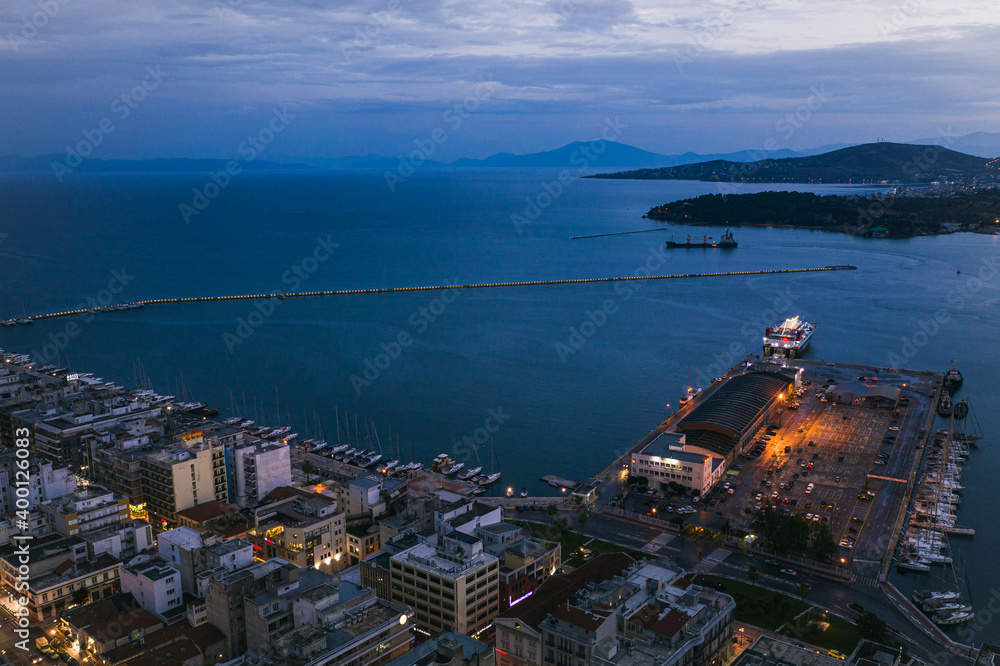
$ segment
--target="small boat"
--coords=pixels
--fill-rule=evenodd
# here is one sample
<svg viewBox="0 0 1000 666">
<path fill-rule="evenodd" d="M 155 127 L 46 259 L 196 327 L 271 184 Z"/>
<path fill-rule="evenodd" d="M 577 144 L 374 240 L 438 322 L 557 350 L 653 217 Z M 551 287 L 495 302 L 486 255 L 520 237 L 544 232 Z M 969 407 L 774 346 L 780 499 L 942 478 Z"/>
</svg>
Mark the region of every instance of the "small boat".
<svg viewBox="0 0 1000 666">
<path fill-rule="evenodd" d="M 282 438 L 283 444 L 288 444 L 292 442 L 299 437 L 299 433 L 290 433 Z"/>
<path fill-rule="evenodd" d="M 17 320 L 18 325 L 19 324 L 26 325 L 30 325 L 34 323 L 32 319 L 30 318 L 22 318 Z"/>
<path fill-rule="evenodd" d="M 480 466 L 474 468 L 465 470 L 459 473 L 457 476 L 460 480 L 467 480 L 478 475 L 482 471 L 482 467 Z"/>
<path fill-rule="evenodd" d="M 968 611 L 957 611 L 948 613 L 934 615 L 932 619 L 936 624 L 943 625 L 952 625 L 959 624 L 970 621 L 975 618 L 975 613 Z"/>
<path fill-rule="evenodd" d="M 499 480 L 502 473 L 498 471 L 491 474 L 481 476 L 477 482 L 480 486 L 487 486 L 492 484 Z"/>
<path fill-rule="evenodd" d="M 255 425 L 255 422 L 252 420 L 247 420 L 240 422 L 240 424 L 239 424 L 241 428 L 249 428 Z"/>
<path fill-rule="evenodd" d="M 528 492 L 526 488 L 522 488 L 520 492 L 520 497 L 523 498 L 528 496 Z"/>
<path fill-rule="evenodd" d="M 937 409 L 937 414 L 943 418 L 951 417 L 953 409 L 951 397 L 947 390 L 943 390 L 941 396 Z"/>
<path fill-rule="evenodd" d="M 349 446 L 348 444 L 341 444 L 334 447 L 331 451 L 331 453 L 336 454 L 343 452 L 347 450 Z"/>
<path fill-rule="evenodd" d="M 440 473 L 447 476 L 454 474 L 458 472 L 465 467 L 464 463 L 456 462 L 445 467 L 441 469 Z"/>
<path fill-rule="evenodd" d="M 961 387 L 963 382 L 963 377 L 960 371 L 953 364 L 953 368 L 946 373 L 945 380 L 946 388 L 952 393 Z"/>
<path fill-rule="evenodd" d="M 487 492 L 487 488 L 480 486 L 475 487 L 471 490 L 472 494 L 478 496 L 483 494 Z"/>
<path fill-rule="evenodd" d="M 904 569 L 915 571 L 926 572 L 930 572 L 930 567 L 928 564 L 913 560 L 901 560 L 897 562 L 897 567 Z"/>
<path fill-rule="evenodd" d="M 12 319 L 10 319 L 6 320 L 0 321 L 0 326 L 7 327 L 12 327 L 17 325 L 16 321 Z"/>
<path fill-rule="evenodd" d="M 285 426 L 283 427 L 277 428 L 272 431 L 275 435 L 280 436 L 290 432 L 291 428 L 290 426 Z"/>
<path fill-rule="evenodd" d="M 224 420 L 223 423 L 230 426 L 235 425 L 239 423 L 241 419 L 240 417 L 231 417 Z"/>
</svg>

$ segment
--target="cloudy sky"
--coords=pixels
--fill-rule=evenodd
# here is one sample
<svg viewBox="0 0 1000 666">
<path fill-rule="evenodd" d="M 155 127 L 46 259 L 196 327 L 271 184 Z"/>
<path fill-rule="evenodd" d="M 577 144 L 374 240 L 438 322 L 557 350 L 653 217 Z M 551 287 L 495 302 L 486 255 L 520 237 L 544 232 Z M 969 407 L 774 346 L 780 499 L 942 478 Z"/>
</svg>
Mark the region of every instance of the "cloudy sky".
<svg viewBox="0 0 1000 666">
<path fill-rule="evenodd" d="M 839 0 L 835 3 L 804 0 L 493 0 L 486 2 L 442 0 L 109 0 L 7 0 L 0 12 L 0 155 L 58 152 L 109 121 L 93 157 L 134 158 L 160 156 L 231 157 L 242 140 L 267 126 L 276 107 L 295 116 L 267 148 L 270 156 L 374 154 L 398 155 L 440 129 L 438 158 L 483 157 L 498 151 L 532 152 L 598 136 L 607 119 L 616 117 L 628 125 L 618 140 L 656 152 L 716 152 L 760 147 L 805 148 L 831 143 L 933 137 L 941 126 L 959 134 L 1000 130 L 1000 67 L 996 58 L 1000 5 L 994 0 Z"/>
</svg>

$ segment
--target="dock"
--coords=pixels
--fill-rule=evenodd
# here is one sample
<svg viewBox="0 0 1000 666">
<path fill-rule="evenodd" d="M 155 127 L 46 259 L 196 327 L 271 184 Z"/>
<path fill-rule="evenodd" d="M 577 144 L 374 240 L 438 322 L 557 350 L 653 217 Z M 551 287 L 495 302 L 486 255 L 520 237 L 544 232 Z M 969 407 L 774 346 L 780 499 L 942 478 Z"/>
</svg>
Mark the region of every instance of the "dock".
<svg viewBox="0 0 1000 666">
<path fill-rule="evenodd" d="M 439 285 L 358 289 L 299 292 L 286 292 L 176 298 L 162 298 L 136 301 L 128 305 L 137 307 L 158 305 L 250 300 L 280 300 L 295 298 L 381 294 L 408 292 L 460 290 L 544 286 L 627 281 L 682 279 L 788 274 L 856 270 L 857 266 L 847 265 L 818 267 L 728 272 L 651 275 L 639 275 L 608 277 L 484 283 L 454 285 L 450 284 Z M 106 311 L 116 311 L 113 305 L 94 308 L 86 308 L 34 315 L 26 318 L 28 322 L 55 318 L 93 314 Z"/>
<path fill-rule="evenodd" d="M 553 475 L 542 476 L 540 480 L 548 484 L 553 487 L 570 489 L 574 489 L 581 485 L 576 482 Z"/>
</svg>

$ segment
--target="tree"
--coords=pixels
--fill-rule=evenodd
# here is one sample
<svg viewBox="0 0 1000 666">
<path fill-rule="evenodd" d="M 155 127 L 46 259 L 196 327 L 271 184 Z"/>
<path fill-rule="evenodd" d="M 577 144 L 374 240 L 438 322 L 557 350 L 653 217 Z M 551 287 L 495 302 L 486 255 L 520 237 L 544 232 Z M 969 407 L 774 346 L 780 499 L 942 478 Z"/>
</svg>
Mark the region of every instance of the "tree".
<svg viewBox="0 0 1000 666">
<path fill-rule="evenodd" d="M 810 586 L 805 583 L 800 583 L 798 587 L 798 593 L 801 599 L 804 601 L 808 595 L 811 590 Z"/>
<path fill-rule="evenodd" d="M 759 568 L 755 565 L 749 565 L 747 572 L 747 576 L 751 583 L 756 587 L 756 582 L 760 579 L 761 575 Z"/>
<path fill-rule="evenodd" d="M 558 510 L 555 504 L 550 504 L 547 509 L 547 512 L 551 519 L 552 518 L 556 516 Z"/>
<path fill-rule="evenodd" d="M 830 562 L 836 552 L 837 545 L 832 532 L 828 525 L 822 524 L 817 524 L 814 530 L 812 542 L 817 560 L 821 562 Z"/>
<path fill-rule="evenodd" d="M 589 518 L 588 512 L 584 511 L 579 514 L 578 519 L 579 524 L 581 528 L 581 532 L 583 532 L 585 526 Z"/>
<path fill-rule="evenodd" d="M 306 483 L 309 484 L 311 479 L 312 474 L 316 471 L 315 465 L 313 464 L 311 460 L 306 460 L 302 466 L 302 471 L 306 474 L 307 478 Z"/>
<path fill-rule="evenodd" d="M 859 635 L 863 638 L 878 642 L 884 642 L 887 629 L 887 625 L 885 621 L 873 612 L 864 610 L 859 615 L 856 621 L 856 625 Z"/>
</svg>

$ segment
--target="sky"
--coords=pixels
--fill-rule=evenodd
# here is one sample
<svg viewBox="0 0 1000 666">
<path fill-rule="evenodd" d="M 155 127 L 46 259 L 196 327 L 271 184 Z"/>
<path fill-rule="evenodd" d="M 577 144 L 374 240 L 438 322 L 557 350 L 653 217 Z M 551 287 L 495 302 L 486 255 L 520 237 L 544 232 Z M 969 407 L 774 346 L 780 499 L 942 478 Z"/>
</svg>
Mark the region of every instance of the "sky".
<svg viewBox="0 0 1000 666">
<path fill-rule="evenodd" d="M 616 140 L 659 153 L 719 152 L 770 147 L 800 149 L 823 145 L 1000 131 L 1000 79 L 996 57 L 1000 3 L 974 0 L 839 0 L 835 3 L 812 0 L 492 0 L 488 2 L 441 0 L 114 0 L 7 0 L 0 10 L 0 155 L 60 153 L 82 141 L 93 144 L 92 158 L 234 157 L 247 137 L 258 137 L 261 158 L 365 154 L 400 155 L 432 140 L 435 160 L 486 156 L 498 152 L 529 153 L 599 136 L 610 121 L 622 127 Z"/>
</svg>

